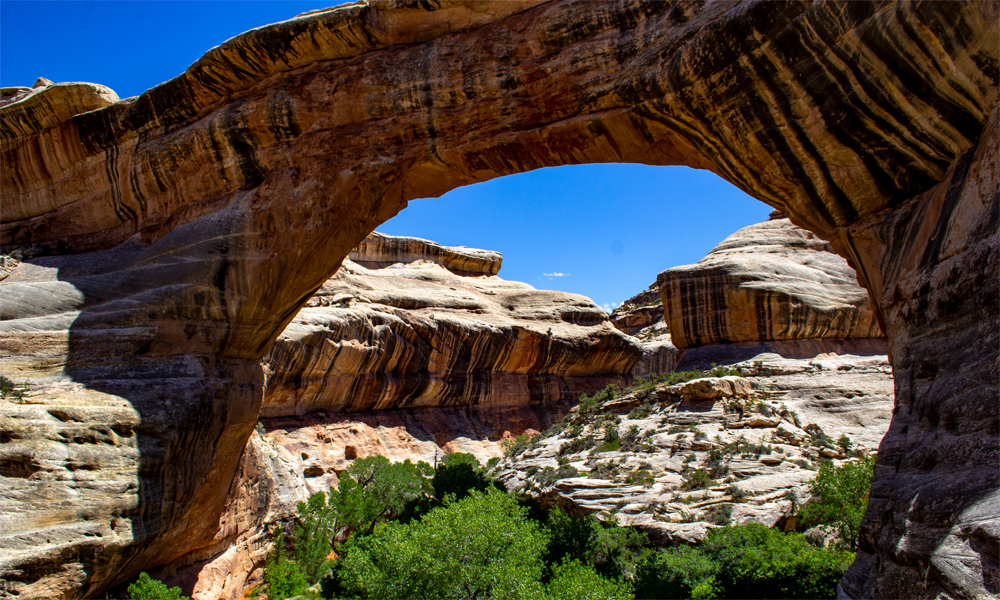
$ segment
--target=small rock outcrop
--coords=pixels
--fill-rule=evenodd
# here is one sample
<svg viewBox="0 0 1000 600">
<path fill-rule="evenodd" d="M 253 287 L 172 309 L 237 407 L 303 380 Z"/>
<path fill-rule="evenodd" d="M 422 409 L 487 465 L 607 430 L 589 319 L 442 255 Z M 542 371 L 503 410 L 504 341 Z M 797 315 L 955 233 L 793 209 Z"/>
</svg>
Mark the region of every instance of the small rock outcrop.
<svg viewBox="0 0 1000 600">
<path fill-rule="evenodd" d="M 611 326 L 603 310 L 584 296 L 544 290 L 495 277 L 502 260 L 498 253 L 457 247 L 445 247 L 422 240 L 376 234 L 366 239 L 311 299 L 274 343 L 266 358 L 268 378 L 262 417 L 292 416 L 321 411 L 336 413 L 437 406 L 516 405 L 571 400 L 614 383 L 621 384 L 641 355 L 641 345 Z"/>
<path fill-rule="evenodd" d="M 866 338 L 883 336 L 866 290 L 859 285 L 854 271 L 844 258 L 834 253 L 831 245 L 810 232 L 793 225 L 787 218 L 778 215 L 771 220 L 741 229 L 719 244 L 697 264 L 670 268 L 656 278 L 662 297 L 664 317 L 674 345 L 680 348 L 709 344 L 770 340 L 836 338 Z"/>
</svg>

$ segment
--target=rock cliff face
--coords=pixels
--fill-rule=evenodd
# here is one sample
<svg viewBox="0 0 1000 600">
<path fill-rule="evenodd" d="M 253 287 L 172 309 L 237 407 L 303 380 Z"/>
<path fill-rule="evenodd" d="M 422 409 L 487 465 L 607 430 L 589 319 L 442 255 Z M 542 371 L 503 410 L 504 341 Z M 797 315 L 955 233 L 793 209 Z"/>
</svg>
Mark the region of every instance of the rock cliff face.
<svg viewBox="0 0 1000 600">
<path fill-rule="evenodd" d="M 871 307 L 867 292 L 858 285 L 855 273 L 843 257 L 834 254 L 830 245 L 813 234 L 794 225 L 786 218 L 776 215 L 771 220 L 744 228 L 728 237 L 696 264 L 672 268 L 660 274 L 657 281 L 661 293 L 664 318 L 674 344 L 680 348 L 709 344 L 767 340 L 882 337 L 882 333 Z"/>
<path fill-rule="evenodd" d="M 209 546 L 263 401 L 262 358 L 271 343 L 363 238 L 414 198 L 438 195 L 457 186 L 543 166 L 609 161 L 708 168 L 827 240 L 857 268 L 887 332 L 896 378 L 896 415 L 881 449 L 861 558 L 843 584 L 852 597 L 995 594 L 998 429 L 998 205 L 998 5 L 994 2 L 573 2 L 369 1 L 256 29 L 216 47 L 183 74 L 133 99 L 115 101 L 98 87 L 71 92 L 66 84 L 3 92 L 0 136 L 3 251 L 27 259 L 0 283 L 0 369 L 14 381 L 30 380 L 26 403 L 3 399 L 4 483 L 4 528 L 2 574 L 24 596 L 92 597 L 146 569 Z M 51 429 L 20 427 L 68 404 L 78 411 L 62 423 L 89 433 L 36 466 L 28 456 L 52 443 Z M 114 433 L 136 458 L 102 463 L 97 451 Z M 53 519 L 33 517 L 41 496 L 66 510 Z M 101 488 L 116 481 L 112 501 Z"/>
<path fill-rule="evenodd" d="M 268 380 L 262 415 L 268 417 L 300 415 L 311 412 L 351 412 L 436 406 L 499 404 L 521 405 L 574 399 L 584 393 L 592 393 L 611 383 L 621 384 L 642 353 L 639 344 L 610 325 L 604 312 L 590 300 L 579 295 L 537 290 L 526 284 L 496 278 L 502 260 L 497 253 L 453 247 L 447 248 L 421 240 L 378 235 L 367 238 L 334 276 L 324 284 L 277 339 L 267 356 Z"/>
</svg>

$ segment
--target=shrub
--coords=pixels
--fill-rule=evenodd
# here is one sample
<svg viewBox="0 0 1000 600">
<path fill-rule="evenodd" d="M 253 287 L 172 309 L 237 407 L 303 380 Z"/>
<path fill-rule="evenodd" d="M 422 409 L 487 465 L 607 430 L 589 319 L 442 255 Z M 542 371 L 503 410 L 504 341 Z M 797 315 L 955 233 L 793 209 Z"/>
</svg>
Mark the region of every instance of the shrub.
<svg viewBox="0 0 1000 600">
<path fill-rule="evenodd" d="M 640 436 L 640 431 L 638 425 L 631 425 L 625 433 L 621 435 L 620 440 L 621 449 L 628 452 L 636 451 Z"/>
<path fill-rule="evenodd" d="M 621 581 L 604 578 L 591 567 L 583 564 L 576 560 L 566 560 L 552 567 L 552 576 L 548 588 L 548 597 L 552 600 L 628 600 L 633 597 L 629 586 Z"/>
<path fill-rule="evenodd" d="M 550 466 L 546 466 L 537 474 L 535 478 L 539 485 L 544 488 L 550 486 L 560 479 L 575 477 L 579 475 L 578 470 L 572 466 L 567 464 L 561 465 L 557 469 Z"/>
<path fill-rule="evenodd" d="M 756 598 L 834 598 L 837 583 L 853 559 L 853 553 L 818 549 L 809 544 L 800 533 L 783 534 L 755 522 L 744 526 L 723 527 L 709 532 L 699 550 L 719 567 L 714 577 L 722 591 L 721 597 Z"/>
<path fill-rule="evenodd" d="M 642 599 L 685 598 L 692 597 L 693 590 L 713 576 L 718 569 L 717 565 L 699 551 L 688 546 L 678 546 L 654 552 L 648 552 L 637 565 L 635 579 L 635 598 Z"/>
<path fill-rule="evenodd" d="M 827 465 L 821 466 L 818 475 L 808 484 L 813 499 L 802 507 L 801 515 L 803 523 L 807 527 L 822 524 L 830 524 L 837 528 L 841 542 L 852 551 L 856 550 L 861 521 L 866 510 L 872 481 L 875 458 L 869 457 L 845 464 L 838 468 Z"/>
<path fill-rule="evenodd" d="M 848 436 L 845 434 L 838 439 L 837 444 L 845 453 L 849 452 L 852 448 L 853 444 Z"/>
<path fill-rule="evenodd" d="M 714 506 L 708 513 L 709 521 L 717 525 L 727 525 L 730 523 L 733 509 L 731 504 L 721 504 Z"/>
<path fill-rule="evenodd" d="M 421 519 L 407 525 L 388 523 L 379 526 L 372 536 L 352 537 L 344 546 L 345 556 L 340 562 L 339 579 L 347 594 L 378 598 L 460 598 L 487 597 L 516 599 L 540 597 L 544 592 L 540 581 L 543 571 L 542 555 L 546 548 L 547 537 L 535 523 L 526 518 L 527 509 L 521 507 L 508 495 L 492 489 L 484 493 L 472 491 L 466 498 L 430 511 Z"/>
<path fill-rule="evenodd" d="M 596 445 L 596 438 L 592 435 L 587 435 L 585 436 L 575 438 L 563 443 L 560 447 L 557 453 L 560 456 L 574 454 L 592 448 Z"/>
<path fill-rule="evenodd" d="M 180 587 L 175 587 L 169 588 L 162 582 L 152 578 L 145 572 L 141 572 L 136 582 L 128 585 L 127 593 L 130 600 L 191 600 L 187 597 L 182 595 L 182 591 Z"/>
<path fill-rule="evenodd" d="M 698 469 L 689 473 L 681 487 L 682 490 L 696 490 L 714 486 L 718 483 L 710 477 L 704 470 Z"/>
<path fill-rule="evenodd" d="M 638 469 L 628 474 L 626 478 L 627 483 L 634 485 L 649 486 L 653 485 L 655 479 L 652 473 L 649 469 Z"/>
<path fill-rule="evenodd" d="M 502 443 L 504 450 L 505 456 L 513 459 L 526 450 L 534 446 L 536 437 L 530 437 L 526 434 L 522 434 L 507 440 Z"/>
</svg>

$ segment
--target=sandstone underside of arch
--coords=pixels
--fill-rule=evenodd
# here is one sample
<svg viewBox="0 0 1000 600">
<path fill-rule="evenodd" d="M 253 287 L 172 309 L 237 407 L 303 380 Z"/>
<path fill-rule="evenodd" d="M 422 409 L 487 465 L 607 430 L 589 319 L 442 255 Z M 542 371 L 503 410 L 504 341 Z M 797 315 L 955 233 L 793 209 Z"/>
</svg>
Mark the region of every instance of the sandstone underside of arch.
<svg viewBox="0 0 1000 600">
<path fill-rule="evenodd" d="M 998 210 L 998 4 L 994 2 L 478 2 L 371 1 L 252 30 L 210 51 L 183 74 L 135 98 L 119 100 L 105 87 L 62 83 L 4 91 L 0 100 L 2 250 L 24 258 L 0 283 L 0 368 L 9 378 L 32 381 L 27 402 L 0 404 L 3 493 L 0 572 L 30 597 L 91 597 L 147 569 L 213 544 L 234 474 L 260 409 L 264 382 L 259 359 L 301 306 L 369 232 L 415 198 L 438 195 L 457 186 L 546 166 L 595 162 L 633 162 L 709 169 L 790 216 L 850 260 L 872 295 L 888 336 L 896 380 L 896 406 L 890 430 L 882 444 L 858 560 L 841 583 L 851 597 L 972 597 L 999 593 L 1000 492 L 998 488 Z"/>
</svg>

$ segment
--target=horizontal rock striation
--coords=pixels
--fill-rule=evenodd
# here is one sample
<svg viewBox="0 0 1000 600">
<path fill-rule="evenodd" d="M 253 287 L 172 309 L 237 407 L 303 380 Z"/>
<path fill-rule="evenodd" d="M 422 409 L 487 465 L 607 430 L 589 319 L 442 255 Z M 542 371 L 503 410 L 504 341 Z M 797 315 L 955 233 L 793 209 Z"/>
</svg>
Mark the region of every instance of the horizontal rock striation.
<svg viewBox="0 0 1000 600">
<path fill-rule="evenodd" d="M 497 275 L 502 265 L 502 256 L 498 252 L 460 247 L 448 247 L 429 241 L 416 238 L 384 235 L 376 232 L 367 236 L 348 256 L 351 261 L 368 268 L 381 268 L 396 264 L 404 264 L 420 261 L 431 261 L 453 272 L 470 275 Z"/>
<path fill-rule="evenodd" d="M 674 344 L 680 348 L 707 344 L 796 339 L 881 337 L 882 333 L 865 289 L 859 286 L 854 271 L 843 257 L 834 254 L 830 245 L 813 234 L 794 225 L 786 218 L 777 218 L 739 230 L 719 244 L 697 264 L 671 268 L 661 273 L 657 279 L 661 293 L 664 317 Z"/>
<path fill-rule="evenodd" d="M 365 236 L 415 198 L 436 196 L 458 186 L 542 167 L 591 162 L 636 162 L 710 169 L 833 244 L 858 270 L 884 322 L 897 369 L 897 418 L 880 455 L 864 558 L 843 589 L 855 597 L 993 594 L 994 531 L 988 525 L 997 483 L 984 477 L 1000 452 L 995 414 L 1000 358 L 994 350 L 997 337 L 995 264 L 998 148 L 985 133 L 997 103 L 1000 9 L 995 2 L 588 2 L 373 1 L 307 15 L 246 33 L 215 47 L 181 75 L 141 95 L 92 110 L 64 99 L 58 86 L 43 86 L 0 107 L 0 246 L 26 259 L 0 283 L 0 362 L 6 376 L 37 391 L 28 405 L 4 399 L 4 431 L 42 407 L 57 406 L 60 386 L 76 385 L 86 427 L 101 430 L 116 422 L 98 407 L 116 402 L 137 414 L 138 465 L 130 471 L 139 484 L 110 507 L 97 493 L 78 495 L 79 483 L 34 472 L 4 508 L 5 535 L 31 538 L 0 572 L 22 596 L 93 597 L 147 569 L 210 546 L 242 453 L 264 399 L 261 360 L 271 343 Z M 31 512 L 43 490 L 51 503 L 75 506 L 57 522 L 7 517 Z M 1 444 L 45 444 L 45 432 L 31 428 L 23 440 L 4 435 Z M 74 557 L 59 574 L 49 569 L 58 553 Z"/>
<path fill-rule="evenodd" d="M 351 254 L 359 259 L 376 258 L 359 264 L 349 260 L 311 299 L 274 343 L 265 360 L 269 375 L 262 416 L 269 417 L 299 415 L 317 411 L 349 412 L 435 406 L 525 404 L 566 400 L 622 382 L 642 353 L 639 343 L 611 327 L 603 310 L 583 296 L 535 289 L 526 284 L 506 281 L 492 275 L 501 258 L 497 253 L 459 248 L 446 248 L 419 240 L 380 235 L 370 238 Z M 487 273 L 479 276 L 461 275 L 448 269 L 458 267 L 462 273 Z M 360 264 L 391 266 L 368 269 Z"/>
<path fill-rule="evenodd" d="M 808 484 L 823 459 L 839 463 L 875 449 L 889 425 L 892 403 L 892 369 L 885 358 L 885 341 L 850 341 L 841 344 L 841 354 L 830 352 L 792 357 L 781 354 L 786 348 L 774 347 L 727 365 L 746 376 L 706 377 L 680 384 L 639 389 L 607 403 L 593 415 L 570 414 L 565 421 L 536 439 L 522 454 L 499 463 L 499 476 L 509 489 L 523 488 L 546 504 L 556 504 L 573 513 L 594 514 L 603 519 L 613 516 L 621 523 L 640 528 L 661 544 L 688 544 L 700 541 L 710 529 L 727 524 L 763 523 L 768 526 L 793 526 L 796 509 L 809 498 Z M 614 449 L 602 449 L 606 426 L 614 422 L 623 441 L 634 426 L 635 438 Z M 713 480 L 704 486 L 691 486 L 692 472 L 702 470 Z M 546 469 L 557 470 L 565 463 L 579 472 L 546 476 Z M 849 451 L 835 443 L 844 435 L 852 442 Z M 590 435 L 590 444 L 580 443 Z"/>
</svg>

